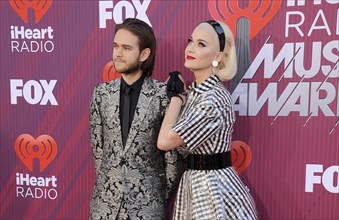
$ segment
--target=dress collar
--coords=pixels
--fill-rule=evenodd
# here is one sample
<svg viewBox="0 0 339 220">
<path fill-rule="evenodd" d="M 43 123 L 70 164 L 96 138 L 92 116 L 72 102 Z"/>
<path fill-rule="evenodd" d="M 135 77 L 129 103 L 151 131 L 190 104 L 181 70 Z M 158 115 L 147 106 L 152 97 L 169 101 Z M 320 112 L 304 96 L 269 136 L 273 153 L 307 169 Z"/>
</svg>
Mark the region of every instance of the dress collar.
<svg viewBox="0 0 339 220">
<path fill-rule="evenodd" d="M 202 93 L 207 91 L 214 87 L 221 80 L 215 75 L 213 75 L 208 78 L 202 83 L 199 86 L 195 81 L 191 84 L 190 89 L 198 93 Z"/>
</svg>

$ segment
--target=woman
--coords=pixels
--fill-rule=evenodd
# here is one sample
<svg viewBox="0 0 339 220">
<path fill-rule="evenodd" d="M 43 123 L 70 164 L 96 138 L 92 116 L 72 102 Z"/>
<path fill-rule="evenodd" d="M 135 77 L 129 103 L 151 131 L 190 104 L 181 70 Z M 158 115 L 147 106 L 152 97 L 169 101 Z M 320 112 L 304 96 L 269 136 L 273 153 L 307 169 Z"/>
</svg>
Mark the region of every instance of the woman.
<svg viewBox="0 0 339 220">
<path fill-rule="evenodd" d="M 173 214 L 173 219 L 257 219 L 255 206 L 252 198 L 231 164 L 230 150 L 233 128 L 235 118 L 230 93 L 226 90 L 220 80 L 231 80 L 237 71 L 235 47 L 232 33 L 226 24 L 212 20 L 200 23 L 194 30 L 188 41 L 185 51 L 185 67 L 194 73 L 195 79 L 187 98 L 183 94 L 178 94 L 171 97 L 170 104 L 161 127 L 158 139 L 158 148 L 162 150 L 168 150 L 180 147 L 187 156 L 187 162 L 188 170 L 182 175 L 175 202 Z M 185 103 L 183 109 L 180 107 Z"/>
</svg>

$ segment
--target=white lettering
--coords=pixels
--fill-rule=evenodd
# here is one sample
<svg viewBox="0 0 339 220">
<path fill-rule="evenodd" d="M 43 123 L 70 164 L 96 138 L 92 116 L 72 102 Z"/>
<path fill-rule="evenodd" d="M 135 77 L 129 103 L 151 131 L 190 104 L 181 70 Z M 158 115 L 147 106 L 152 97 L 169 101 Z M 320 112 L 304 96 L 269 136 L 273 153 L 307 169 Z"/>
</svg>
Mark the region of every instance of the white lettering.
<svg viewBox="0 0 339 220">
<path fill-rule="evenodd" d="M 329 116 L 335 116 L 335 115 L 329 106 L 335 101 L 336 93 L 336 89 L 333 84 L 327 82 L 323 83 L 315 82 L 311 84 L 311 95 L 310 100 L 312 100 L 310 104 L 310 113 L 311 111 L 313 116 L 318 116 L 318 110 L 321 109 L 324 114 L 324 115 Z M 320 92 L 321 94 L 321 91 L 328 95 L 325 97 L 321 97 Z M 339 85 L 338 87 L 338 92 L 339 90 Z M 339 99 L 338 102 L 339 104 Z"/>
<path fill-rule="evenodd" d="M 137 18 L 144 21 L 145 22 L 151 26 L 152 26 L 150 21 L 146 13 L 147 10 L 151 2 L 152 1 L 147 1 L 133 0 L 132 3 L 128 1 L 118 1 L 114 6 L 113 1 L 99 1 L 99 27 L 102 28 L 106 28 L 107 24 L 107 21 L 110 20 L 114 19 L 115 23 L 120 24 L 118 23 L 122 23 L 125 18 Z"/>
<path fill-rule="evenodd" d="M 305 17 L 303 13 L 302 12 L 294 11 L 288 11 L 286 14 L 286 20 L 285 33 L 285 37 L 288 37 L 289 35 L 289 28 L 295 28 L 296 30 L 302 38 L 304 36 L 303 32 L 300 28 L 299 26 L 300 26 L 304 23 L 305 19 Z M 294 20 L 289 17 L 295 15 L 299 15 L 299 22 L 294 24 L 290 24 L 290 20 Z M 293 18 L 296 19 L 298 18 Z"/>
<path fill-rule="evenodd" d="M 53 30 L 50 25 L 45 29 L 25 29 L 24 25 L 20 27 L 16 26 L 12 26 L 10 27 L 11 31 L 11 38 L 12 40 L 23 39 L 53 39 Z"/>
<path fill-rule="evenodd" d="M 327 21 L 325 17 L 324 12 L 320 9 L 317 14 L 315 19 L 314 20 L 308 33 L 308 36 L 311 36 L 313 32 L 313 30 L 318 30 L 325 29 L 329 37 L 331 34 L 331 32 Z M 321 26 L 317 26 L 317 21 L 318 23 L 319 18 L 321 18 L 320 20 L 322 21 L 323 25 Z"/>
<path fill-rule="evenodd" d="M 57 189 L 52 188 L 48 189 L 49 188 L 42 188 L 34 187 L 36 188 L 27 187 L 25 188 L 21 186 L 17 186 L 16 189 L 16 197 L 26 198 L 41 199 L 49 199 L 53 200 L 57 198 L 58 194 L 56 190 Z"/>
<path fill-rule="evenodd" d="M 113 10 L 113 15 L 115 23 L 120 24 L 118 23 L 122 23 L 124 19 L 123 14 L 125 14 L 125 18 L 134 18 L 135 16 L 135 11 L 132 4 L 130 2 L 124 1 L 119 1 L 116 5 Z"/>
<path fill-rule="evenodd" d="M 339 40 L 333 40 L 324 45 L 322 53 L 318 52 L 322 50 L 322 42 L 312 42 L 312 66 L 308 71 L 303 68 L 304 64 L 305 50 L 306 45 L 303 42 L 299 43 L 286 43 L 281 49 L 278 53 L 274 59 L 274 44 L 270 44 L 266 42 L 260 50 L 248 69 L 244 75 L 244 79 L 252 79 L 257 72 L 262 63 L 264 63 L 263 69 L 264 73 L 264 78 L 271 78 L 276 73 L 279 66 L 284 62 L 284 67 L 283 78 L 293 78 L 293 67 L 298 77 L 313 78 L 316 74 L 321 73 L 325 76 L 328 74 L 331 69 L 332 69 L 336 72 L 331 74 L 331 78 L 339 77 L 339 69 L 337 68 L 339 59 L 337 54 L 334 54 L 334 50 L 339 51 Z M 331 67 L 326 61 L 326 65 L 321 65 L 321 54 L 328 61 L 335 64 Z M 294 63 L 292 61 L 295 59 Z"/>
<path fill-rule="evenodd" d="M 137 14 L 136 18 L 137 18 L 144 21 L 151 26 L 151 24 L 147 15 L 146 16 L 146 11 L 148 8 L 151 2 L 152 1 L 143 1 L 143 3 L 142 3 L 139 1 L 132 1 L 137 12 Z"/>
<path fill-rule="evenodd" d="M 58 105 L 58 104 L 53 93 L 53 90 L 55 86 L 57 81 L 55 80 L 51 80 L 49 84 L 48 84 L 46 80 L 40 80 L 40 82 L 45 92 L 44 96 L 43 96 L 40 104 L 43 105 L 47 105 L 47 104 L 49 100 L 52 105 Z"/>
<path fill-rule="evenodd" d="M 311 164 L 306 164 L 306 175 L 305 188 L 305 192 L 313 192 L 313 185 L 316 184 L 321 184 L 321 176 L 317 175 L 316 177 L 315 174 L 316 173 L 322 173 L 323 171 L 323 165 Z"/>
<path fill-rule="evenodd" d="M 39 80 L 39 82 L 38 82 L 34 80 L 30 80 L 24 84 L 23 85 L 23 80 L 17 79 L 11 79 L 10 82 L 11 100 L 11 104 L 17 104 L 17 99 L 18 97 L 22 97 L 30 104 L 34 105 L 40 103 L 40 105 L 47 105 L 48 101 L 52 105 L 58 105 L 58 103 L 53 93 L 53 90 L 56 84 L 57 80 L 51 80 L 49 83 L 45 80 Z"/>
<path fill-rule="evenodd" d="M 106 28 L 106 21 L 112 19 L 112 12 L 106 10 L 109 8 L 113 8 L 113 1 L 99 1 L 99 27 L 102 28 Z"/>
<path fill-rule="evenodd" d="M 28 174 L 25 175 L 21 173 L 16 173 L 16 184 L 18 185 L 35 186 L 39 185 L 38 186 L 48 187 L 51 186 L 55 188 L 56 186 L 57 188 L 57 182 L 56 184 L 57 179 L 55 176 L 49 177 L 39 177 L 31 176 Z"/>
<path fill-rule="evenodd" d="M 49 53 L 53 51 L 54 49 L 54 43 L 51 41 L 44 41 L 46 42 L 40 41 L 36 41 L 32 40 L 32 41 L 25 42 L 27 41 L 18 42 L 20 41 L 11 41 L 11 52 L 47 52 Z"/>
<path fill-rule="evenodd" d="M 238 111 L 240 116 L 256 116 L 265 105 L 267 102 L 267 116 L 287 116 L 292 112 L 298 112 L 300 116 L 307 116 L 311 114 L 314 116 L 319 116 L 319 109 L 326 116 L 339 116 L 339 108 L 334 106 L 335 102 L 339 102 L 339 96 L 336 95 L 339 90 L 339 83 L 335 85 L 329 82 L 291 82 L 284 86 L 283 92 L 277 93 L 282 90 L 278 88 L 279 83 L 269 83 L 264 89 L 258 88 L 259 84 L 257 83 L 240 83 L 236 88 L 232 94 L 232 98 L 234 107 L 234 111 Z M 259 91 L 264 91 L 260 94 L 259 96 Z"/>
<path fill-rule="evenodd" d="M 320 5 L 324 2 L 327 2 L 329 4 L 338 4 L 339 2 L 339 0 L 312 0 L 314 1 L 310 0 L 287 0 L 286 2 L 288 7 L 295 6 L 305 6 L 305 2 L 310 3 L 314 5 Z"/>
<path fill-rule="evenodd" d="M 303 43 L 296 43 L 296 50 L 298 47 L 299 52 L 295 54 L 295 63 L 294 61 L 296 74 L 300 77 L 311 78 L 315 76 L 319 71 L 321 63 L 321 56 L 322 54 L 318 52 L 321 51 L 321 42 L 313 42 L 311 51 L 312 59 L 311 66 L 309 70 L 304 69 L 305 63 L 305 44 Z"/>
<path fill-rule="evenodd" d="M 317 184 L 322 184 L 327 191 L 333 193 L 339 193 L 339 167 L 338 165 L 329 167 L 323 172 L 323 165 L 315 164 L 306 164 L 306 169 L 305 188 L 305 192 L 313 192 L 314 190 L 314 185 Z M 335 172 L 337 177 L 335 180 Z M 323 174 L 321 175 L 322 172 Z"/>
<path fill-rule="evenodd" d="M 22 97 L 23 93 L 21 92 L 23 91 L 18 88 L 18 87 L 22 87 L 23 85 L 23 81 L 18 79 L 11 79 L 10 82 L 10 86 L 11 100 L 11 104 L 17 104 L 17 97 Z"/>
<path fill-rule="evenodd" d="M 304 13 L 300 11 L 287 11 L 285 19 L 285 37 L 289 37 L 289 35 L 296 33 L 299 37 L 304 37 L 307 32 L 307 37 L 313 36 L 314 32 L 318 34 L 325 34 L 331 36 L 338 27 L 339 23 L 339 20 L 334 21 L 332 17 L 326 18 L 326 15 L 322 9 L 319 9 L 315 15 L 311 17 L 306 18 Z M 312 23 L 309 27 L 309 22 L 305 22 L 306 20 L 309 21 L 313 19 Z M 339 15 L 339 9 L 337 9 L 337 18 Z M 332 34 L 331 29 L 333 32 Z M 338 36 L 338 30 L 337 33 Z"/>
<path fill-rule="evenodd" d="M 26 82 L 23 88 L 23 92 L 24 98 L 27 102 L 33 105 L 34 105 L 40 102 L 41 98 L 42 98 L 43 94 L 42 88 L 38 82 L 33 80 L 28 80 L 30 81 Z"/>
<path fill-rule="evenodd" d="M 332 166 L 328 168 L 327 168 L 323 174 L 322 178 L 323 184 L 326 190 L 332 193 L 339 193 L 339 166 Z M 334 180 L 335 174 L 336 173 L 337 178 L 336 183 L 336 187 L 334 184 L 335 178 Z"/>
</svg>

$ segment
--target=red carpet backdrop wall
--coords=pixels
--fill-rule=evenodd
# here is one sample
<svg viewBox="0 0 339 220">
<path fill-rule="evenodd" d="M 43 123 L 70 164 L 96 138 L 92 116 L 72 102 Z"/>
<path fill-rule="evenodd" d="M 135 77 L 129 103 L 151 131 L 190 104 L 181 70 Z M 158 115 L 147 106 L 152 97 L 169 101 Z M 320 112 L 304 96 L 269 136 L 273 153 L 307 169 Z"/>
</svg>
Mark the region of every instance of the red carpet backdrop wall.
<svg viewBox="0 0 339 220">
<path fill-rule="evenodd" d="M 339 0 L 207 0 L 203 1 L 165 0 L 119 0 L 1 0 L 0 5 L 1 42 L 0 119 L 0 164 L 1 170 L 0 191 L 0 219 L 87 219 L 91 194 L 95 179 L 95 174 L 89 139 L 89 104 L 95 85 L 118 77 L 111 64 L 113 36 L 115 25 L 127 17 L 136 17 L 152 25 L 157 38 L 157 52 L 154 78 L 165 81 L 169 71 L 180 70 L 190 84 L 194 76 L 183 67 L 185 46 L 193 29 L 199 22 L 211 19 L 222 20 L 230 26 L 236 39 L 239 69 L 236 78 L 224 84 L 232 93 L 237 119 L 233 138 L 247 143 L 252 151 L 252 162 L 240 175 L 255 199 L 260 219 L 339 219 L 339 59 Z"/>
</svg>

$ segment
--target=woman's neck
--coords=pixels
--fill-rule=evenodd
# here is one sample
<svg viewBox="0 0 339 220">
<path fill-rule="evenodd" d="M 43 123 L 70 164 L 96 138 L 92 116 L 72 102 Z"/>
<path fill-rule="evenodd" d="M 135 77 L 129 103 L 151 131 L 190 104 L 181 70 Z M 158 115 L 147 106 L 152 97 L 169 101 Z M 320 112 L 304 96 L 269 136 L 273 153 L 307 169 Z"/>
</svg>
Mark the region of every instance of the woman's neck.
<svg viewBox="0 0 339 220">
<path fill-rule="evenodd" d="M 211 76 L 212 76 L 212 71 L 210 70 L 204 70 L 198 71 L 200 70 L 196 70 L 194 71 L 193 71 L 195 78 L 197 84 L 200 85 L 202 83 Z"/>
</svg>

